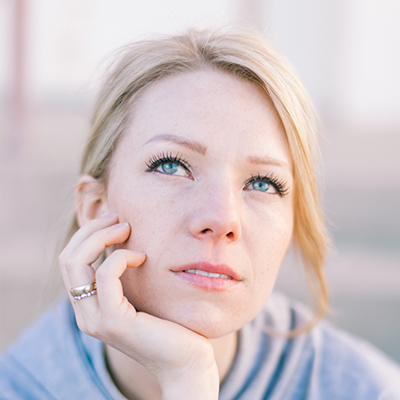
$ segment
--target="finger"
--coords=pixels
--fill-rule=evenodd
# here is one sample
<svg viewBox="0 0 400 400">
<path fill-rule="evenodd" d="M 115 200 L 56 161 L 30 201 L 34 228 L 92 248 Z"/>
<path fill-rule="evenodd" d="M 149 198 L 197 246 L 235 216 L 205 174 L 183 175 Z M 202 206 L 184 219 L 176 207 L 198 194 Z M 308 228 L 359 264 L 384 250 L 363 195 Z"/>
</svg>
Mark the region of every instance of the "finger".
<svg viewBox="0 0 400 400">
<path fill-rule="evenodd" d="M 85 240 L 80 245 L 65 261 L 64 266 L 69 281 L 72 287 L 84 285 L 94 280 L 94 270 L 92 265 L 101 255 L 106 247 L 125 242 L 130 235 L 130 228 L 129 224 L 125 222 L 111 226 L 95 232 Z"/>
<path fill-rule="evenodd" d="M 97 218 L 90 221 L 80 228 L 74 235 L 71 239 L 66 248 L 67 253 L 71 253 L 79 247 L 81 243 L 94 233 L 109 226 L 115 225 L 118 221 L 118 214 L 111 214 L 101 218 Z"/>
<path fill-rule="evenodd" d="M 114 312 L 119 306 L 122 313 L 127 312 L 127 307 L 133 309 L 133 307 L 124 296 L 123 289 L 120 279 L 126 268 L 134 268 L 140 266 L 146 260 L 146 254 L 142 252 L 120 249 L 113 252 L 103 263 L 96 272 L 96 279 L 98 290 L 98 299 L 100 307 L 105 314 Z M 121 310 L 121 306 L 126 308 Z"/>
<path fill-rule="evenodd" d="M 71 287 L 71 283 L 70 283 L 66 269 L 66 264 L 68 264 L 69 260 L 75 251 L 82 243 L 86 239 L 95 232 L 99 230 L 115 224 L 118 222 L 118 214 L 111 214 L 101 218 L 92 220 L 86 224 L 76 232 L 60 255 L 59 258 L 59 262 L 65 284 L 67 289 Z"/>
<path fill-rule="evenodd" d="M 91 264 L 99 257 L 106 247 L 115 244 L 124 242 L 129 237 L 130 227 L 128 223 L 121 223 L 95 232 L 84 241 L 66 261 L 62 269 L 66 284 L 68 289 L 92 283 L 95 279 L 95 272 Z M 74 299 L 71 295 L 70 299 L 75 311 L 76 318 L 79 328 L 84 332 L 88 334 L 98 331 L 98 321 L 102 312 L 100 308 L 97 296 L 86 297 L 79 300 Z M 99 290 L 97 288 L 97 295 Z"/>
</svg>

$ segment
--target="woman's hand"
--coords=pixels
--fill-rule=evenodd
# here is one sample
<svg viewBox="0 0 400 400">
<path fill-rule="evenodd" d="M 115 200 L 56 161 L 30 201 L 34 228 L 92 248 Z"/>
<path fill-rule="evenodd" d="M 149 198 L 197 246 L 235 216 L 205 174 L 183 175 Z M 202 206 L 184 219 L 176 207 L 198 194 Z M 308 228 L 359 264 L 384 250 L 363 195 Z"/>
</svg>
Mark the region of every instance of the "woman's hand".
<svg viewBox="0 0 400 400">
<path fill-rule="evenodd" d="M 179 325 L 136 310 L 124 295 L 120 277 L 126 269 L 140 266 L 146 260 L 146 255 L 141 252 L 122 249 L 116 250 L 95 270 L 92 264 L 96 262 L 107 247 L 125 242 L 131 233 L 129 223 L 118 223 L 118 215 L 112 215 L 99 219 L 94 219 L 82 227 L 74 236 L 59 257 L 60 265 L 67 290 L 97 281 L 97 295 L 77 300 L 71 299 L 79 328 L 84 332 L 114 347 L 140 363 L 156 378 L 163 394 L 163 399 L 218 399 L 219 380 L 217 368 L 211 344 L 207 339 Z"/>
</svg>

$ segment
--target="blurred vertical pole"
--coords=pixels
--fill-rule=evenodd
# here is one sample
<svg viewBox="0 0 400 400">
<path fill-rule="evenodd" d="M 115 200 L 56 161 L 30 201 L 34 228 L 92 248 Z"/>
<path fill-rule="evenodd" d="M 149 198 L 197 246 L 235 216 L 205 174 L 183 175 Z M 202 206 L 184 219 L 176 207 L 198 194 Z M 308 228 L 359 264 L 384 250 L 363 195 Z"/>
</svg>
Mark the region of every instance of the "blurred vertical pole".
<svg viewBox="0 0 400 400">
<path fill-rule="evenodd" d="M 14 0 L 14 19 L 12 40 L 13 40 L 12 70 L 11 99 L 11 110 L 10 117 L 11 119 L 9 135 L 9 150 L 15 155 L 22 153 L 24 145 L 26 122 L 26 89 L 25 62 L 25 36 L 26 14 L 26 0 Z"/>
</svg>

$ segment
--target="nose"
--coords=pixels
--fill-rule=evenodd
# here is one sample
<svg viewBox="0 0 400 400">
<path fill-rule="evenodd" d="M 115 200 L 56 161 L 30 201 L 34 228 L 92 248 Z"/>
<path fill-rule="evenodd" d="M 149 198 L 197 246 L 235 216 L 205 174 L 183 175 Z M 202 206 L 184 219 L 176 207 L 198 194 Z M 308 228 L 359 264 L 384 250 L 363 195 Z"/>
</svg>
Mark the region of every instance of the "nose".
<svg viewBox="0 0 400 400">
<path fill-rule="evenodd" d="M 235 198 L 233 191 L 228 188 L 224 189 L 220 190 L 209 190 L 207 193 L 203 192 L 203 196 L 198 196 L 197 206 L 194 210 L 189 224 L 190 233 L 195 237 L 202 240 L 224 240 L 230 243 L 240 240 L 241 234 L 240 205 L 237 203 L 241 200 Z"/>
</svg>

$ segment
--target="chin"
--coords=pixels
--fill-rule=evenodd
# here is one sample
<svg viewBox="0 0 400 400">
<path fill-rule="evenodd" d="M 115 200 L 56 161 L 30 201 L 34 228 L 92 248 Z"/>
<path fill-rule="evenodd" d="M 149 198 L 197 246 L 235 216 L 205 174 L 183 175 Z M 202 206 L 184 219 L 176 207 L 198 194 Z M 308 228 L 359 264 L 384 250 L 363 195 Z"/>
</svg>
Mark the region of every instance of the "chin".
<svg viewBox="0 0 400 400">
<path fill-rule="evenodd" d="M 220 317 L 214 313 L 198 310 L 190 312 L 169 312 L 165 309 L 161 310 L 149 309 L 145 307 L 134 307 L 139 311 L 152 315 L 158 318 L 164 319 L 178 324 L 208 339 L 216 339 L 225 336 L 230 333 L 239 330 L 246 322 L 241 324 L 238 320 L 236 325 L 229 316 L 233 316 L 228 313 Z"/>
<path fill-rule="evenodd" d="M 123 283 L 125 295 L 137 310 L 178 324 L 208 339 L 217 339 L 239 330 L 247 323 L 254 318 L 263 306 L 265 298 L 257 298 L 246 296 L 243 291 L 239 293 L 206 291 L 195 290 L 188 285 L 188 289 L 179 287 L 167 288 L 156 283 L 152 286 L 147 283 L 139 284 L 139 279 L 130 279 L 127 274 Z"/>
<path fill-rule="evenodd" d="M 236 328 L 230 327 L 231 328 L 225 327 L 218 327 L 213 324 L 207 323 L 199 324 L 198 322 L 191 324 L 180 324 L 200 335 L 208 339 L 217 339 L 227 335 L 232 332 L 239 330 L 241 328 L 240 326 Z"/>
</svg>

